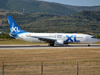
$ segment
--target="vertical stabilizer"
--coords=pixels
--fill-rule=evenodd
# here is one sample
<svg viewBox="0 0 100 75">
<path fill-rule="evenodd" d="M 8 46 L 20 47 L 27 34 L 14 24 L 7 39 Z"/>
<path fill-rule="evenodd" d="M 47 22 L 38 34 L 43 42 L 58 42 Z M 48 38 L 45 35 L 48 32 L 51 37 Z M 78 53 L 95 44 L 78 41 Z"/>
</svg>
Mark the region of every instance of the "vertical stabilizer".
<svg viewBox="0 0 100 75">
<path fill-rule="evenodd" d="M 20 33 L 26 33 L 26 31 L 22 30 L 13 19 L 11 16 L 7 16 L 10 29 L 11 35 L 13 38 L 14 36 L 12 35 L 16 35 Z"/>
</svg>

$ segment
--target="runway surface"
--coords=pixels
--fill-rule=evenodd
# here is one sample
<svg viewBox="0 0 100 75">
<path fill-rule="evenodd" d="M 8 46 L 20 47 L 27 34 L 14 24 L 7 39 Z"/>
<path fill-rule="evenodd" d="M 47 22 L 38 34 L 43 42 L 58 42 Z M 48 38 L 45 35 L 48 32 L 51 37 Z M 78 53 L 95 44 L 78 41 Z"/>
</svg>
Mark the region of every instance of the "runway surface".
<svg viewBox="0 0 100 75">
<path fill-rule="evenodd" d="M 47 45 L 0 45 L 0 50 L 4 50 L 13 49 L 46 49 L 59 48 L 100 48 L 100 44 L 95 44 L 90 46 L 83 44 L 85 45 L 81 45 L 77 44 L 79 45 L 75 44 L 72 44 L 72 45 L 58 46 L 51 47 Z"/>
</svg>

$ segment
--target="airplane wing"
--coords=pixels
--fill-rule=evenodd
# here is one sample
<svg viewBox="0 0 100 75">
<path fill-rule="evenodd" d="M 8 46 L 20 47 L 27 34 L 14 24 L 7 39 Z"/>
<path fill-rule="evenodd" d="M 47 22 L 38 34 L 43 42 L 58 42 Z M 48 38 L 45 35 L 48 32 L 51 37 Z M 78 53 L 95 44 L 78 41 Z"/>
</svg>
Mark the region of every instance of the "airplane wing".
<svg viewBox="0 0 100 75">
<path fill-rule="evenodd" d="M 49 42 L 47 43 L 51 42 L 55 42 L 57 40 L 53 38 L 47 38 L 34 36 L 30 36 L 36 38 L 37 38 L 42 41 Z"/>
</svg>

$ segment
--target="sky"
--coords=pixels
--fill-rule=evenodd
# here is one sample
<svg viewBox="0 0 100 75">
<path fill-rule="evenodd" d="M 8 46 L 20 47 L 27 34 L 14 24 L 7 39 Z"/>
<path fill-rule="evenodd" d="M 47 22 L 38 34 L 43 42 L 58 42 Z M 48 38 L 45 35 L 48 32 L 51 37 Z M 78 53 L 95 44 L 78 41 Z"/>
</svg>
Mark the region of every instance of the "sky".
<svg viewBox="0 0 100 75">
<path fill-rule="evenodd" d="M 71 5 L 78 6 L 96 6 L 100 5 L 100 0 L 39 0 L 41 1 L 54 2 L 58 3 Z"/>
</svg>

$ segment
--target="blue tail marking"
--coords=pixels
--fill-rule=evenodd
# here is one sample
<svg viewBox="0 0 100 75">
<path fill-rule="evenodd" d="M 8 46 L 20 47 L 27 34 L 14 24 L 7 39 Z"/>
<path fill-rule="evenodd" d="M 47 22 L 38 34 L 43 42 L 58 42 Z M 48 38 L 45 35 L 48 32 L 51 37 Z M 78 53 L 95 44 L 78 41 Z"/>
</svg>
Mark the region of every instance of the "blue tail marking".
<svg viewBox="0 0 100 75">
<path fill-rule="evenodd" d="M 11 16 L 7 16 L 10 29 L 11 35 L 9 35 L 16 38 L 19 34 L 23 33 L 27 33 L 27 32 L 21 29 L 13 19 Z"/>
</svg>

